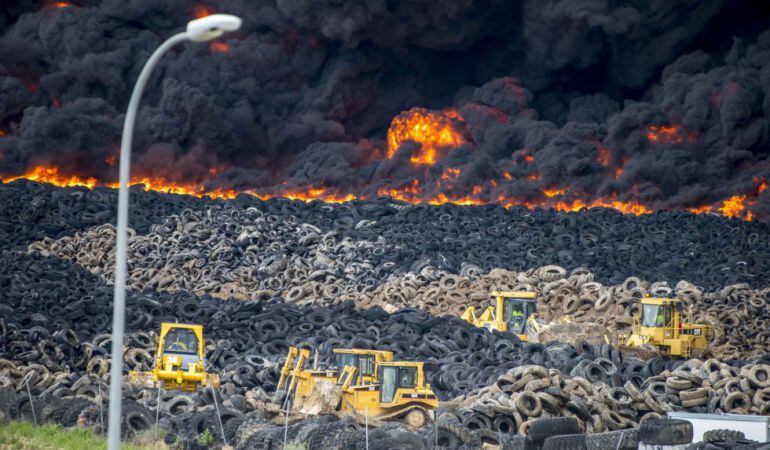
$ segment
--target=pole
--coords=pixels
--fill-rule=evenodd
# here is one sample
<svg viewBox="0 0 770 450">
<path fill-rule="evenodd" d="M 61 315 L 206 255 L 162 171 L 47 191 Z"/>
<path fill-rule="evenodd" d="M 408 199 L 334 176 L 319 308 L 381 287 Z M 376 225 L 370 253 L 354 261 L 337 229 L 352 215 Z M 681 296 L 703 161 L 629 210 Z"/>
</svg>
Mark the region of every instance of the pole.
<svg viewBox="0 0 770 450">
<path fill-rule="evenodd" d="M 437 430 L 438 432 L 437 425 L 437 421 L 434 413 L 434 422 L 433 420 L 434 426 L 434 449 L 438 449 L 438 435 Z"/>
<path fill-rule="evenodd" d="M 104 422 L 103 404 L 104 400 L 101 385 L 102 379 L 100 378 L 98 386 L 99 394 L 99 407 L 100 415 L 101 433 L 103 436 L 105 431 Z"/>
<path fill-rule="evenodd" d="M 161 403 L 161 393 L 162 381 L 158 380 L 158 392 L 156 404 L 156 412 L 155 433 L 155 441 L 157 441 L 158 427 L 160 410 L 161 408 L 160 401 Z"/>
<path fill-rule="evenodd" d="M 288 419 L 289 409 L 291 404 L 290 399 L 290 394 L 287 394 L 287 398 L 285 403 L 286 407 L 284 411 L 285 417 L 284 430 L 283 449 L 285 450 L 287 446 L 288 432 Z"/>
<path fill-rule="evenodd" d="M 216 392 L 214 389 L 213 383 L 209 382 L 211 389 L 212 394 L 219 423 L 223 441 L 226 446 L 228 445 L 225 434 L 221 418 L 221 414 L 218 406 L 218 402 L 216 396 Z"/>
<path fill-rule="evenodd" d="M 368 424 L 368 404 L 365 408 L 365 440 L 366 450 L 369 450 L 369 445 Z"/>
<path fill-rule="evenodd" d="M 189 38 L 184 31 L 173 36 L 161 44 L 149 58 L 142 70 L 132 92 L 125 117 L 121 145 L 119 172 L 119 192 L 118 196 L 116 260 L 114 287 L 112 344 L 109 395 L 108 430 L 108 450 L 120 450 L 120 441 L 122 389 L 122 363 L 125 317 L 125 292 L 127 265 L 127 240 L 130 168 L 132 137 L 140 99 L 152 71 L 164 53 L 178 43 Z"/>
<path fill-rule="evenodd" d="M 29 398 L 31 410 L 32 411 L 33 419 L 35 426 L 38 426 L 38 424 L 34 407 L 33 399 L 29 385 L 29 377 L 27 377 L 26 380 L 26 386 Z"/>
</svg>

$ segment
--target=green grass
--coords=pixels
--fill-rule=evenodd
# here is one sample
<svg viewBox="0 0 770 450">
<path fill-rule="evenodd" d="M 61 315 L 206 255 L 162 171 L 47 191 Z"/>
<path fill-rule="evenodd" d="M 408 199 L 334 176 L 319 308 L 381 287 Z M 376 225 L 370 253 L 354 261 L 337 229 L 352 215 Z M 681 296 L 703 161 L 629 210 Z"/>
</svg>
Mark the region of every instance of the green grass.
<svg viewBox="0 0 770 450">
<path fill-rule="evenodd" d="M 36 450 L 40 449 L 63 450 L 93 450 L 106 449 L 106 439 L 95 434 L 89 430 L 77 428 L 66 429 L 53 425 L 46 425 L 39 427 L 27 422 L 0 423 L 0 450 Z M 148 437 L 154 434 L 149 434 L 139 438 L 136 443 L 126 443 L 120 448 L 128 450 L 168 449 L 161 441 L 153 445 Z"/>
</svg>

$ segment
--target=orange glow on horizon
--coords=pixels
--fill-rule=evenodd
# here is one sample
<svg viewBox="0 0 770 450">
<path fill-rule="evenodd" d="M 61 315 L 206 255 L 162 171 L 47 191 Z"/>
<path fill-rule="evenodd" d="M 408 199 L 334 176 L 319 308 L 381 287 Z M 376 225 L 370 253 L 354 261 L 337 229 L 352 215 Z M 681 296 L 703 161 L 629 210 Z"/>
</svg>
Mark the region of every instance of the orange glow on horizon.
<svg viewBox="0 0 770 450">
<path fill-rule="evenodd" d="M 540 208 L 553 208 L 559 211 L 571 212 L 598 207 L 612 208 L 626 214 L 639 215 L 651 213 L 652 208 L 636 201 L 620 201 L 614 196 L 590 200 L 565 198 L 566 188 L 551 188 L 543 190 L 544 199 L 531 202 L 489 191 L 498 186 L 492 183 L 472 186 L 470 193 L 463 195 L 441 192 L 428 193 L 423 191 L 420 180 L 415 179 L 401 188 L 380 188 L 376 195 L 385 196 L 408 203 L 438 205 L 449 203 L 460 205 L 481 205 L 489 203 L 496 203 L 504 207 L 524 206 L 531 209 Z M 241 194 L 251 195 L 264 200 L 272 198 L 286 198 L 305 202 L 320 201 L 331 203 L 341 203 L 357 200 L 366 200 L 367 197 L 315 186 L 279 189 L 266 193 L 219 188 L 211 190 L 199 184 L 180 182 L 154 177 L 134 176 L 129 185 L 144 185 L 145 189 L 165 193 L 224 199 L 232 199 Z M 5 183 L 21 179 L 48 183 L 63 187 L 85 187 L 91 189 L 98 186 L 117 188 L 119 183 L 99 183 L 96 178 L 62 174 L 57 167 L 37 166 L 23 174 L 0 178 Z M 705 205 L 686 209 L 694 214 L 718 213 L 724 216 L 750 221 L 755 218 L 750 208 L 755 200 L 755 196 L 736 194 L 715 205 Z M 461 173 L 460 168 L 449 168 L 441 175 L 450 181 Z M 768 187 L 763 180 L 758 180 L 756 191 L 763 192 Z M 213 176 L 225 169 L 213 166 L 208 172 Z"/>
<path fill-rule="evenodd" d="M 397 116 L 393 120 L 387 133 L 388 149 L 388 158 L 392 157 L 403 142 L 412 141 L 420 144 L 421 148 L 411 156 L 410 161 L 413 165 L 433 165 L 439 160 L 439 151 L 449 147 L 457 147 L 466 141 L 459 132 L 453 119 L 457 120 L 458 114 L 455 110 L 451 109 L 441 112 L 432 111 L 421 108 L 414 108 Z"/>
<path fill-rule="evenodd" d="M 44 182 L 63 187 L 70 187 L 79 186 L 93 189 L 97 184 L 97 180 L 91 177 L 87 178 L 83 178 L 75 176 L 69 176 L 60 174 L 58 168 L 52 167 L 37 166 L 31 170 L 21 175 L 1 179 L 5 183 L 21 179 L 26 179 L 34 181 Z"/>
</svg>

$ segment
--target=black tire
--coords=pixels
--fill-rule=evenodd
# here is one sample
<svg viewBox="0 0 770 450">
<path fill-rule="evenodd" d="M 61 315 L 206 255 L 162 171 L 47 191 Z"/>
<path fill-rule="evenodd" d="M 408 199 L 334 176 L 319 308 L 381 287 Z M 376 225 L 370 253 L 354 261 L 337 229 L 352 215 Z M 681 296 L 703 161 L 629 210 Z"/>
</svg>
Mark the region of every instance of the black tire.
<svg viewBox="0 0 770 450">
<path fill-rule="evenodd" d="M 532 421 L 529 427 L 529 438 L 534 442 L 540 443 L 553 436 L 580 434 L 582 431 L 577 420 L 570 417 L 560 417 L 556 418 L 540 419 Z"/>
<path fill-rule="evenodd" d="M 667 445 L 678 445 L 691 443 L 693 438 L 693 428 L 691 423 L 685 420 L 677 419 L 650 419 L 642 422 L 639 429 L 639 437 L 641 442 L 646 444 Z"/>
<path fill-rule="evenodd" d="M 703 441 L 708 443 L 712 442 L 727 441 L 735 441 L 739 439 L 745 439 L 745 435 L 742 431 L 723 429 L 718 429 L 714 430 L 710 430 L 705 432 L 703 436 Z"/>
<path fill-rule="evenodd" d="M 595 433 L 586 435 L 586 446 L 592 450 L 635 450 L 639 447 L 639 442 L 637 430 L 632 429 L 600 433 Z"/>
<path fill-rule="evenodd" d="M 567 435 L 551 436 L 544 441 L 542 449 L 545 450 L 586 450 L 586 439 L 585 435 L 579 434 L 575 434 L 571 435 Z"/>
</svg>

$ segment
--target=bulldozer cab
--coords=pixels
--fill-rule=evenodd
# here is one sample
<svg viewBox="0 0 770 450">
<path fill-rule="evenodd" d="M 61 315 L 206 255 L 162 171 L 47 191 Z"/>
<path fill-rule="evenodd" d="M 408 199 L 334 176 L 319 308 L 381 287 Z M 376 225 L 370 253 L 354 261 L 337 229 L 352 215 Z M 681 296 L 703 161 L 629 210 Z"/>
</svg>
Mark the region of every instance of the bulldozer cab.
<svg viewBox="0 0 770 450">
<path fill-rule="evenodd" d="M 659 298 L 645 297 L 640 300 L 640 313 L 635 319 L 631 334 L 625 342 L 625 347 L 638 348 L 650 346 L 665 355 L 684 357 L 690 357 L 692 350 L 705 350 L 708 345 L 708 340 L 711 330 L 711 326 L 700 324 L 684 323 L 683 302 L 677 298 Z"/>
<path fill-rule="evenodd" d="M 353 367 L 356 369 L 355 374 L 355 379 L 351 380 L 353 384 L 375 383 L 377 380 L 376 366 L 383 362 L 392 361 L 393 357 L 393 353 L 389 351 L 385 351 L 361 349 L 335 349 L 333 352 L 335 356 L 335 363 L 337 370 L 338 381 L 342 376 L 346 367 Z"/>
<path fill-rule="evenodd" d="M 525 335 L 528 320 L 536 311 L 536 292 L 497 291 L 493 291 L 491 294 L 493 300 L 494 316 L 496 322 L 504 324 L 504 327 L 497 326 L 496 329 L 498 329 L 520 335 Z"/>
<path fill-rule="evenodd" d="M 219 375 L 207 373 L 202 325 L 198 325 L 175 323 L 162 323 L 161 327 L 153 370 L 149 372 L 129 371 L 129 383 L 149 387 L 162 383 L 167 390 L 179 390 L 187 392 L 195 392 L 199 387 L 211 384 L 216 388 L 219 384 Z"/>
<path fill-rule="evenodd" d="M 159 355 L 164 356 L 177 356 L 180 361 L 180 369 L 187 370 L 190 364 L 198 363 L 203 361 L 202 330 L 202 326 L 198 325 L 163 324 L 159 344 Z"/>
<path fill-rule="evenodd" d="M 413 390 L 418 388 L 418 367 L 401 364 L 395 364 L 393 365 L 382 365 L 380 368 L 379 378 L 381 382 L 380 397 L 380 403 L 393 403 L 396 398 L 396 393 L 400 390 Z"/>
</svg>

